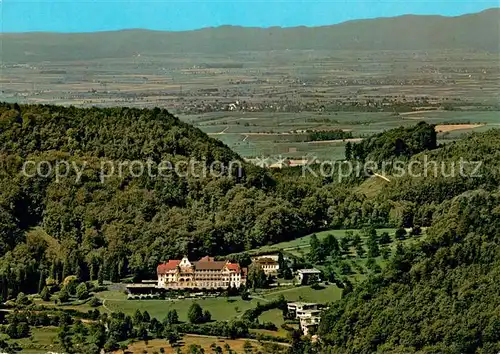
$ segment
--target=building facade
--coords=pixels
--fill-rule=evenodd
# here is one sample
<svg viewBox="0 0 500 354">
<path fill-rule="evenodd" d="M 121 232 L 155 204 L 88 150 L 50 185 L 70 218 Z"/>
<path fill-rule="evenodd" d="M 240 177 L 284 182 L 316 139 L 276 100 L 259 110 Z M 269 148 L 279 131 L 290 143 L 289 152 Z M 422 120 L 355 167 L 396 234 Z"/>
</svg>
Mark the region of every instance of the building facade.
<svg viewBox="0 0 500 354">
<path fill-rule="evenodd" d="M 270 257 L 259 257 L 261 258 L 256 258 L 253 260 L 253 264 L 254 264 L 262 269 L 266 275 L 268 275 L 277 276 L 278 274 L 279 267 L 279 263 L 274 259 Z"/>
<path fill-rule="evenodd" d="M 291 315 L 300 321 L 300 327 L 304 335 L 315 334 L 318 328 L 321 318 L 322 308 L 323 310 L 324 306 L 316 303 L 311 303 L 296 302 L 292 303 L 287 303 L 288 311 Z"/>
<path fill-rule="evenodd" d="M 297 278 L 300 284 L 302 285 L 306 285 L 321 281 L 321 280 L 320 276 L 322 272 L 317 269 L 314 268 L 310 269 L 299 269 L 297 272 Z"/>
<path fill-rule="evenodd" d="M 157 267 L 158 287 L 168 289 L 197 289 L 201 290 L 206 289 L 226 289 L 230 287 L 238 288 L 246 283 L 246 269 L 242 268 L 236 263 L 232 263 L 228 261 L 216 261 L 211 257 L 206 256 L 197 261 L 190 261 L 186 256 L 180 260 L 169 260 L 168 262 L 161 264 Z"/>
</svg>

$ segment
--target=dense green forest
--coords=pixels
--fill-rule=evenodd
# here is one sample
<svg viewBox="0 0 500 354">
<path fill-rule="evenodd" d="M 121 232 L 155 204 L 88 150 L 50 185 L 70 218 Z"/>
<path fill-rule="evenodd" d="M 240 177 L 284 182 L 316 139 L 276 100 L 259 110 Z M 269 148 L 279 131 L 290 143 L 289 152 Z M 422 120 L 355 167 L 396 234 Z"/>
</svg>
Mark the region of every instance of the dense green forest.
<svg viewBox="0 0 500 354">
<path fill-rule="evenodd" d="M 0 283 L 2 299 L 13 298 L 21 291 L 28 293 L 40 292 L 47 277 L 59 281 L 71 274 L 83 281 L 101 279 L 116 281 L 131 275 L 137 280 L 153 277 L 158 262 L 187 254 L 192 257 L 229 254 L 291 239 L 323 229 L 342 228 L 427 226 L 429 236 L 425 242 L 408 249 L 398 247 L 383 274 L 369 279 L 332 308 L 321 329 L 325 342 L 333 352 L 412 352 L 473 352 L 478 348 L 489 354 L 498 344 L 498 281 L 498 203 L 500 132 L 496 130 L 468 136 L 461 141 L 437 147 L 433 126 L 424 123 L 388 131 L 360 143 L 357 151 L 368 151 L 362 156 L 350 156 L 354 160 L 396 160 L 410 162 L 435 161 L 438 169 L 444 164 L 447 174 L 391 177 L 390 182 L 374 179 L 364 174 L 354 175 L 339 181 L 334 176 L 306 173 L 300 168 L 271 171 L 246 164 L 227 147 L 161 109 L 147 110 L 124 108 L 98 109 L 34 105 L 0 104 Z M 132 160 L 151 161 L 152 171 L 158 174 L 160 161 L 176 162 L 194 158 L 205 166 L 214 161 L 240 161 L 242 168 L 218 177 L 169 172 L 160 178 L 145 174 L 135 178 L 130 172 L 102 178 L 101 169 L 111 162 Z M 48 176 L 25 176 L 21 172 L 26 161 L 68 162 L 83 169 L 80 175 L 72 169 L 64 176 L 49 174 L 46 166 L 40 171 Z M 461 160 L 482 162 L 476 178 L 449 172 L 451 166 Z"/>
<path fill-rule="evenodd" d="M 408 248 L 398 247 L 384 273 L 379 276 L 375 276 L 360 284 L 355 291 L 347 295 L 341 302 L 335 304 L 321 322 L 321 333 L 331 352 L 346 353 L 371 353 L 375 352 L 408 353 L 412 352 L 433 353 L 498 353 L 500 349 L 500 264 L 500 195 L 481 190 L 467 192 L 437 206 L 432 227 L 427 231 L 429 236 L 423 243 Z"/>
<path fill-rule="evenodd" d="M 437 148 L 437 135 L 433 126 L 429 125 L 424 122 L 421 122 L 414 127 L 410 128 L 400 127 L 389 131 L 377 134 L 361 141 L 362 142 L 347 145 L 346 150 L 346 159 L 352 158 L 361 160 L 384 161 L 402 157 L 410 157 L 420 152 Z"/>
</svg>

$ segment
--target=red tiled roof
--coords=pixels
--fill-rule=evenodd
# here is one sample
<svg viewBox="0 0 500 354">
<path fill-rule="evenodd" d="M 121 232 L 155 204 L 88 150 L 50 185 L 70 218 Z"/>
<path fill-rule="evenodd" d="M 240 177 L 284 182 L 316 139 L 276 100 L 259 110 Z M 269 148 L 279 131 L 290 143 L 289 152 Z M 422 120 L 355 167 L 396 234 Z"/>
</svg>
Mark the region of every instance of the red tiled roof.
<svg viewBox="0 0 500 354">
<path fill-rule="evenodd" d="M 181 260 L 170 260 L 166 263 L 165 263 L 158 265 L 157 269 L 157 273 L 160 274 L 165 273 L 168 271 L 173 270 L 180 264 Z"/>
<path fill-rule="evenodd" d="M 235 263 L 227 263 L 227 265 L 226 265 L 229 270 L 232 270 L 238 273 L 240 272 L 240 268 L 239 264 Z"/>
<path fill-rule="evenodd" d="M 240 273 L 242 270 L 238 263 L 232 263 L 225 261 L 215 261 L 213 257 L 206 256 L 197 261 L 192 263 L 195 269 L 200 270 L 223 270 L 225 265 L 230 270 Z M 158 265 L 157 270 L 157 274 L 162 274 L 176 269 L 180 264 L 182 260 L 169 260 L 168 262 Z"/>
</svg>

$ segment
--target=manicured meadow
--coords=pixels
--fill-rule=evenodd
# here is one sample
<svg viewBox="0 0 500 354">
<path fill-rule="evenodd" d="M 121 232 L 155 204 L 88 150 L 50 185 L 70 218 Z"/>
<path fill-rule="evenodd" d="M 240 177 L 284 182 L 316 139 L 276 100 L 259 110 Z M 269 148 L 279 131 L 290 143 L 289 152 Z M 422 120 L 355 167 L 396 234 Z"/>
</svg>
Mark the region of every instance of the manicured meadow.
<svg viewBox="0 0 500 354">
<path fill-rule="evenodd" d="M 173 309 L 177 310 L 180 321 L 188 321 L 187 315 L 189 308 L 194 302 L 198 303 L 203 309 L 211 312 L 213 320 L 228 320 L 240 316 L 245 311 L 256 306 L 258 300 L 251 300 L 245 301 L 238 297 L 232 297 L 228 298 L 224 297 L 201 299 L 163 300 L 127 300 L 126 295 L 117 291 L 107 291 L 96 294 L 97 297 L 103 301 L 104 309 L 111 312 L 116 312 L 120 311 L 132 316 L 137 310 L 144 311 L 148 311 L 151 317 L 155 317 L 159 320 L 163 320 L 169 311 Z"/>
</svg>

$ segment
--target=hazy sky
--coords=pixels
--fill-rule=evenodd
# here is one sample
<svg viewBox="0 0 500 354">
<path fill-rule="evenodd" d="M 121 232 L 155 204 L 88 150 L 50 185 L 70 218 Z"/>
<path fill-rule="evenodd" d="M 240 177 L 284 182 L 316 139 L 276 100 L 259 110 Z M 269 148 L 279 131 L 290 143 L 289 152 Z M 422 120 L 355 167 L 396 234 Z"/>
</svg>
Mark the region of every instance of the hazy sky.
<svg viewBox="0 0 500 354">
<path fill-rule="evenodd" d="M 301 25 L 312 26 L 333 24 L 354 19 L 395 16 L 405 14 L 437 14 L 451 16 L 480 11 L 489 8 L 499 6 L 500 0 L 462 0 L 458 1 L 386 0 L 297 0 L 293 1 L 271 0 L 239 0 L 233 1 L 221 0 L 81 0 L 0 0 L 1 32 L 53 31 L 62 32 L 82 32 L 123 29 L 128 28 L 141 28 L 159 30 L 185 30 L 229 24 L 247 26 L 296 26 Z"/>
</svg>

